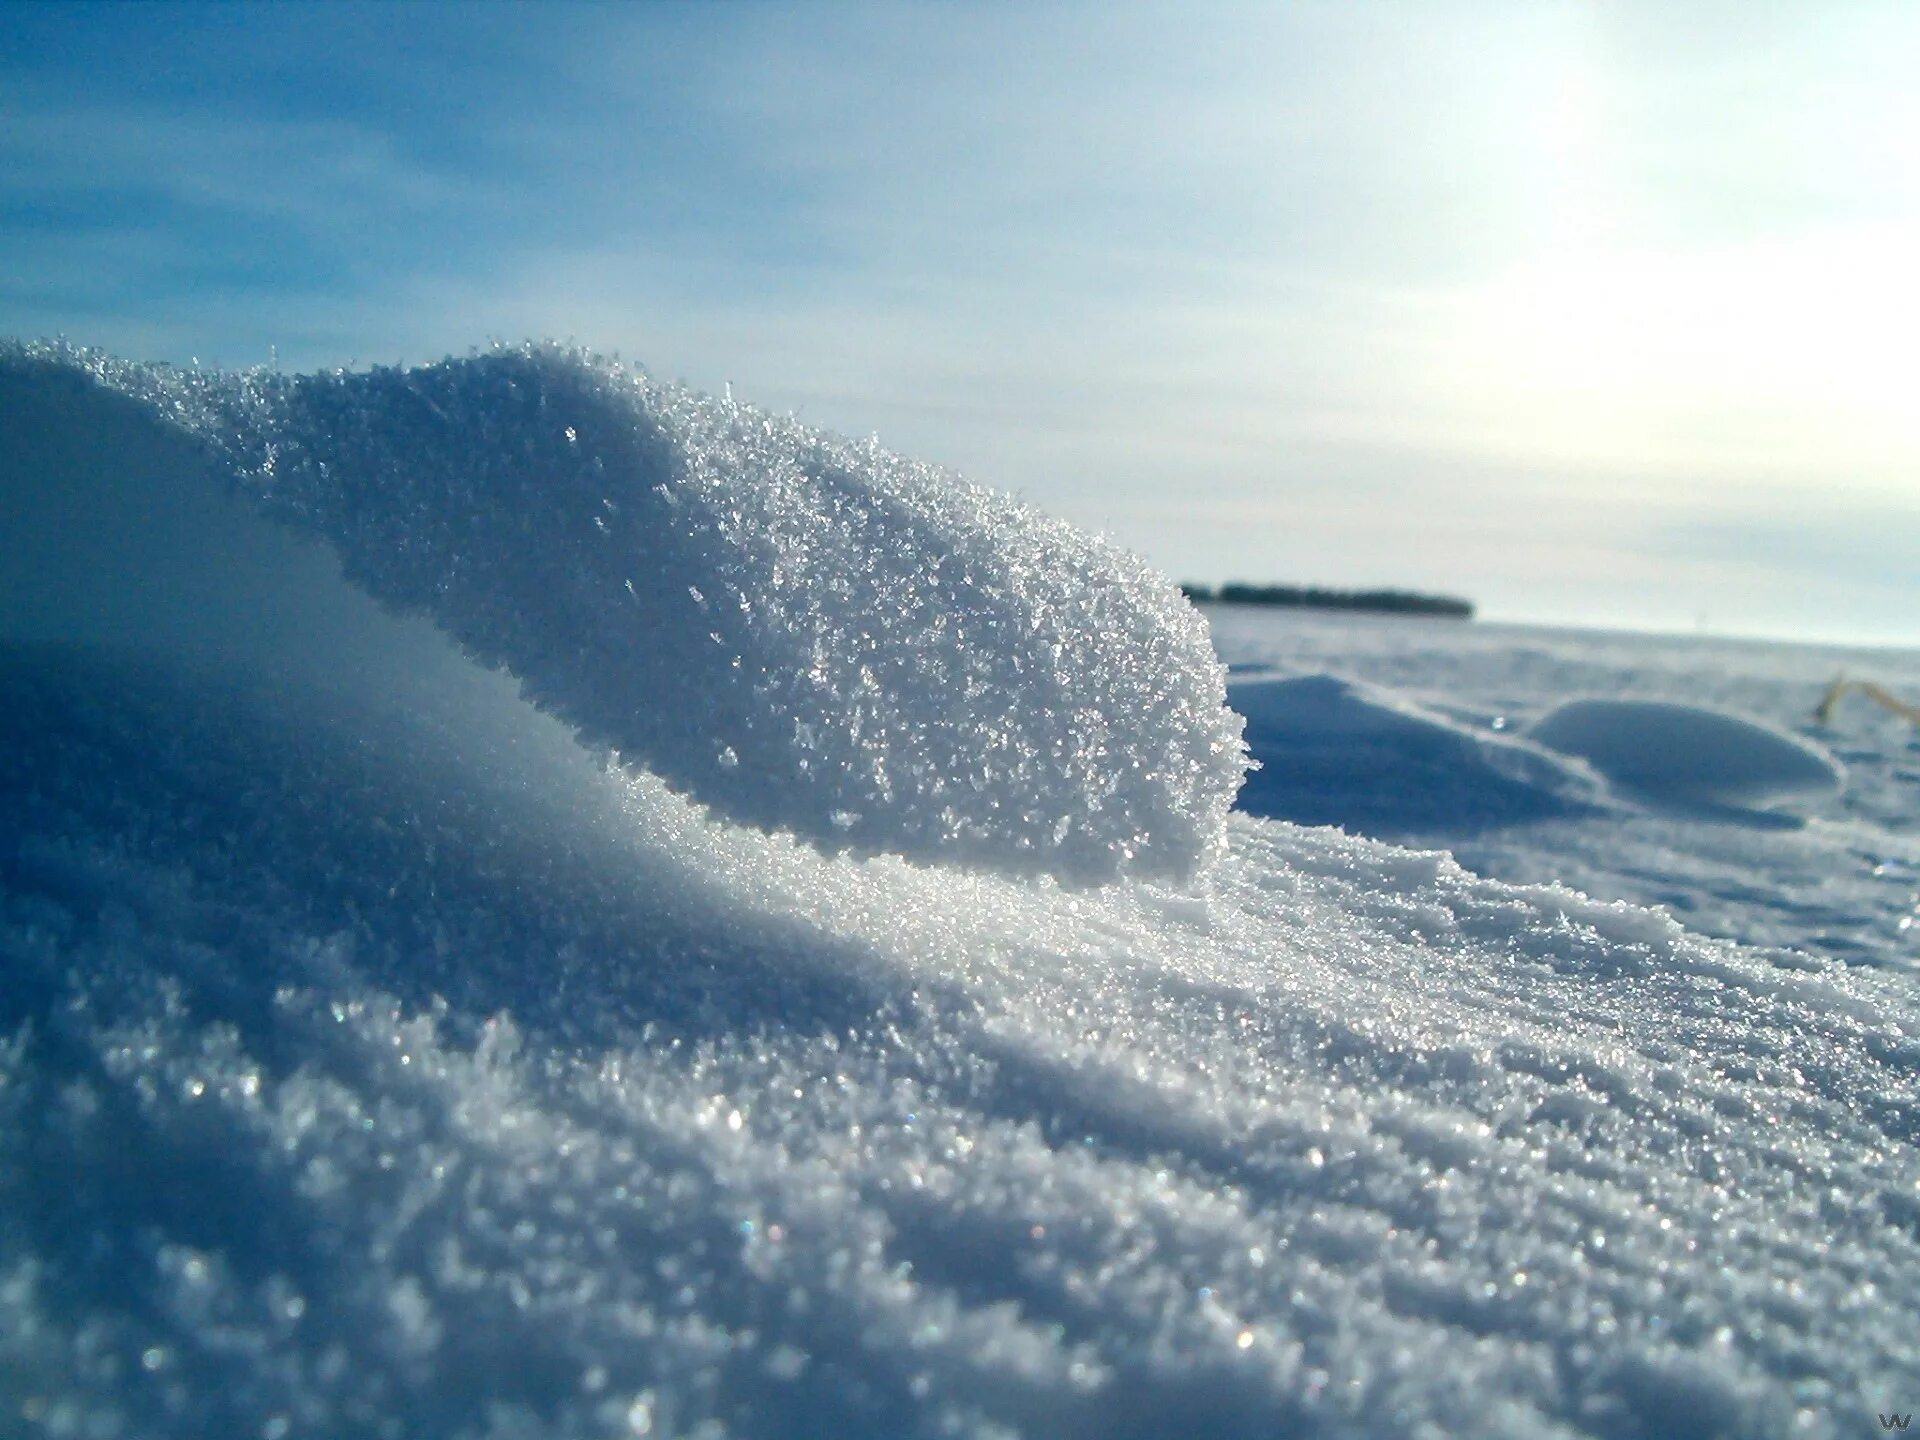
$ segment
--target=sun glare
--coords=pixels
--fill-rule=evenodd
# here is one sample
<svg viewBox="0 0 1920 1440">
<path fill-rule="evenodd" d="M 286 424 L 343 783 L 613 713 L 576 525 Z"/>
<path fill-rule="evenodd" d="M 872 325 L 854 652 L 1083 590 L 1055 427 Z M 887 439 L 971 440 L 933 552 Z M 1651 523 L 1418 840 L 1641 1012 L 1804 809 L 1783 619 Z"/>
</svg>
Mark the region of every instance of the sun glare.
<svg viewBox="0 0 1920 1440">
<path fill-rule="evenodd" d="M 1780 449 L 1874 472 L 1920 459 L 1920 429 L 1911 396 L 1911 345 L 1920 325 L 1920 281 L 1913 270 L 1913 226 L 1815 232 L 1740 248 L 1680 254 L 1645 251 L 1592 251 L 1561 254 L 1516 270 L 1468 297 L 1463 318 L 1475 382 L 1502 396 L 1533 441 L 1557 451 L 1658 461 L 1665 446 L 1690 463 L 1719 458 L 1747 465 L 1755 449 Z"/>
</svg>

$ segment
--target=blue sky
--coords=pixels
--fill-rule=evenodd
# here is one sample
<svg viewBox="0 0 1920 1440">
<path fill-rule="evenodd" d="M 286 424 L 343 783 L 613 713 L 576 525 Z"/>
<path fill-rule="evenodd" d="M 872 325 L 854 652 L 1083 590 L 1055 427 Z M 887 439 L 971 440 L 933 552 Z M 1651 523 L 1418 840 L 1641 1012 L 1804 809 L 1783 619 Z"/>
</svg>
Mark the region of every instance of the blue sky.
<svg viewBox="0 0 1920 1440">
<path fill-rule="evenodd" d="M 25 5 L 0 7 L 0 333 L 57 334 L 138 357 L 300 367 L 432 359 L 498 338 L 556 335 L 936 460 L 1119 538 L 1180 576 L 1411 585 L 1466 593 L 1503 618 L 1920 643 L 1920 274 L 1920 10 L 1907 4 L 986 6 L 760 5 Z"/>
</svg>

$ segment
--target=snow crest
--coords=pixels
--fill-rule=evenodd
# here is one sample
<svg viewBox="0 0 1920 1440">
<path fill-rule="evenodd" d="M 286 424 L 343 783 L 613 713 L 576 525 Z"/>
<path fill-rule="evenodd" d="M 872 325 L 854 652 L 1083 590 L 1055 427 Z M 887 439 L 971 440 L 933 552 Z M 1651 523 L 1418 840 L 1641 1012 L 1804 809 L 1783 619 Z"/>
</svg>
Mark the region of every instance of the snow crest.
<svg viewBox="0 0 1920 1440">
<path fill-rule="evenodd" d="M 1245 755 L 1203 618 L 1146 563 L 1068 525 L 872 443 L 851 443 L 747 406 L 658 382 L 636 369 L 555 347 L 524 347 L 416 368 L 290 376 L 173 371 L 42 349 L 39 362 L 78 366 L 207 442 L 268 512 L 332 542 L 353 582 L 398 611 L 425 613 L 481 661 L 510 670 L 535 702 L 731 821 L 798 833 L 830 849 L 891 853 L 1091 885 L 1126 875 L 1185 881 L 1218 851 Z"/>
</svg>

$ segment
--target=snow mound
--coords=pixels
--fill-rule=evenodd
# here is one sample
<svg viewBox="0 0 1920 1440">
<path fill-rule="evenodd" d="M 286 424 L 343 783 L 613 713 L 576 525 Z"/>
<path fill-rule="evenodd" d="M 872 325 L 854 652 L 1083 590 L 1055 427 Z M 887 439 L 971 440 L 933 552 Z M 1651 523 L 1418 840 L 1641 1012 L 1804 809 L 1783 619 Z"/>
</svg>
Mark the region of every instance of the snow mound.
<svg viewBox="0 0 1920 1440">
<path fill-rule="evenodd" d="M 1751 807 L 1791 797 L 1831 795 L 1844 785 L 1844 769 L 1834 757 L 1815 745 L 1756 721 L 1697 706 L 1644 700 L 1583 699 L 1562 705 L 1532 724 L 1527 735 L 1538 744 L 1583 759 L 1617 785 L 1640 794 L 1688 802 Z"/>
<path fill-rule="evenodd" d="M 1382 835 L 1404 835 L 1432 829 L 1455 833 L 1578 813 L 1597 799 L 1592 778 L 1545 749 L 1498 733 L 1473 730 L 1390 692 L 1329 674 L 1286 677 L 1255 675 L 1229 680 L 1229 702 L 1247 718 L 1246 739 L 1258 766 L 1242 788 L 1238 804 L 1249 813 Z"/>
<path fill-rule="evenodd" d="M 1245 757 L 1202 616 L 1143 561 L 1020 504 L 868 443 L 852 443 L 731 401 L 702 396 L 615 363 L 552 347 L 513 348 L 414 369 L 293 376 L 181 372 L 41 346 L 7 363 L 81 369 L 201 440 L 267 512 L 332 542 L 351 581 L 396 610 L 426 614 L 482 662 L 508 668 L 535 702 L 731 821 L 795 832 L 825 846 L 1097 883 L 1126 874 L 1184 881 L 1218 851 Z"/>
</svg>

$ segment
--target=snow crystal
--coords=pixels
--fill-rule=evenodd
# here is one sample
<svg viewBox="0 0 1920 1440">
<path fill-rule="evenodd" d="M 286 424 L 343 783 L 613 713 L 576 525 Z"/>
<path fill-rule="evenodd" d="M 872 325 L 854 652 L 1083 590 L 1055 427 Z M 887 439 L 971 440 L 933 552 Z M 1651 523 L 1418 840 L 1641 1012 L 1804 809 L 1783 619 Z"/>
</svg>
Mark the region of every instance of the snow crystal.
<svg viewBox="0 0 1920 1440">
<path fill-rule="evenodd" d="M 400 611 L 424 612 L 481 660 L 510 669 L 531 696 L 592 742 L 646 767 L 730 820 L 798 832 L 830 848 L 889 852 L 1089 883 L 1129 874 L 1183 880 L 1217 852 L 1245 759 L 1203 619 L 1161 575 L 1105 542 L 922 464 L 574 352 L 531 346 L 411 369 L 304 376 L 181 374 L 41 349 L 38 364 L 83 368 L 208 442 L 270 513 L 329 539 L 354 583 Z"/>
<path fill-rule="evenodd" d="M 1538 744 L 1583 759 L 1614 782 L 1639 794 L 1730 805 L 1755 805 L 1791 796 L 1831 794 L 1844 784 L 1844 768 L 1820 747 L 1756 721 L 1698 706 L 1651 700 L 1581 699 L 1561 705 L 1531 725 L 1527 735 Z"/>
</svg>

